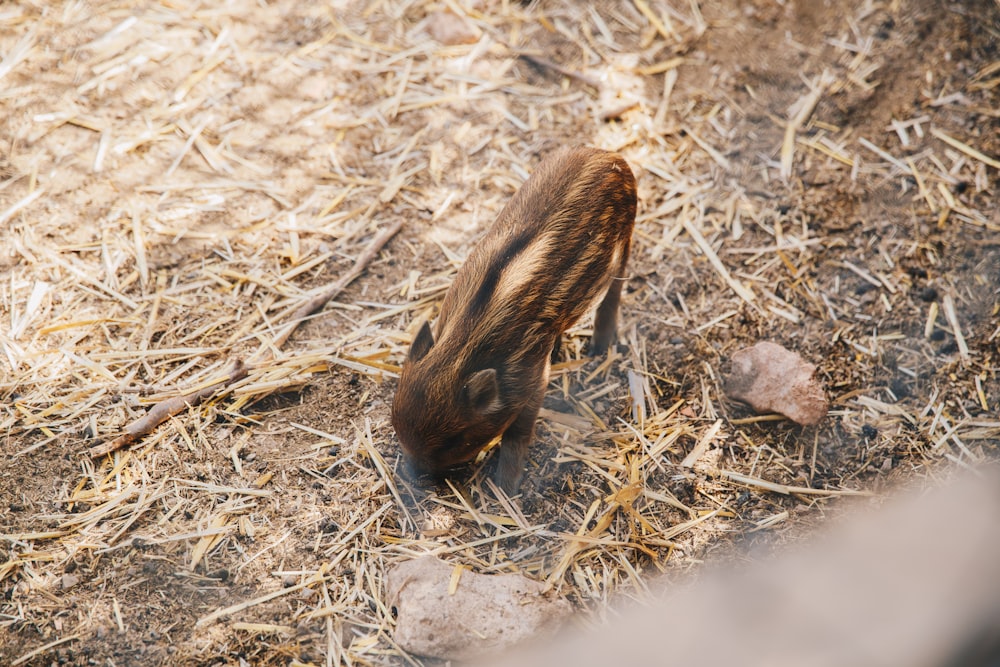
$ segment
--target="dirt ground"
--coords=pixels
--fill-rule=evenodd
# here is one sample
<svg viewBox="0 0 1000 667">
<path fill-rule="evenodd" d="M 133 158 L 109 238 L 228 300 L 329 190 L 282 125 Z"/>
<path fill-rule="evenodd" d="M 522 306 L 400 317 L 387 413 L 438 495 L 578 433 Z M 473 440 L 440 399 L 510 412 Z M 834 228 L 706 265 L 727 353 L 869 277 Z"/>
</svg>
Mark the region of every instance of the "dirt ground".
<svg viewBox="0 0 1000 667">
<path fill-rule="evenodd" d="M 509 0 L 110 2 L 13 2 L 0 5 L 0 414 L 0 663 L 29 665 L 422 664 L 396 646 L 382 576 L 395 563 L 426 552 L 484 573 L 516 571 L 545 582 L 589 619 L 600 619 L 611 600 L 648 597 L 651 578 L 695 576 L 704 562 L 755 557 L 805 537 L 848 502 L 877 503 L 895 485 L 919 486 L 997 457 L 1000 440 L 1000 2 L 935 0 L 513 2 Z M 597 145 L 624 154 L 638 177 L 640 202 L 617 351 L 605 360 L 587 358 L 588 321 L 568 333 L 536 433 L 521 497 L 501 503 L 486 482 L 489 460 L 431 491 L 413 490 L 394 473 L 400 461 L 389 419 L 395 376 L 416 326 L 430 316 L 469 247 L 547 151 L 568 143 Z M 832 407 L 813 428 L 755 415 L 722 392 L 728 358 L 758 340 L 776 340 L 816 364 Z M 158 402 L 213 384 L 236 360 L 248 374 L 202 405 L 181 410 L 126 449 L 90 456 Z M 401 220 L 402 228 L 350 286 L 284 341 L 277 336 L 297 307 L 345 274 L 375 236 Z"/>
</svg>

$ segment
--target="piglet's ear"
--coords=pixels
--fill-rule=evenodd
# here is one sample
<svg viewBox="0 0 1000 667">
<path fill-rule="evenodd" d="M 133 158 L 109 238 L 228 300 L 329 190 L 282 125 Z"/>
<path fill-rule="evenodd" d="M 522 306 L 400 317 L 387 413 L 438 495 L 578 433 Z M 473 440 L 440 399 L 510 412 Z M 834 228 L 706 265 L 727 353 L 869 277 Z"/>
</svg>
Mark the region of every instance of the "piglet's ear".
<svg viewBox="0 0 1000 667">
<path fill-rule="evenodd" d="M 413 341 L 407 357 L 407 362 L 416 362 L 423 358 L 430 350 L 434 346 L 434 341 L 430 326 L 427 321 L 425 321 Z"/>
<path fill-rule="evenodd" d="M 481 414 L 495 412 L 500 406 L 497 374 L 495 369 L 484 369 L 473 374 L 468 378 L 463 388 L 463 397 L 466 407 Z"/>
</svg>

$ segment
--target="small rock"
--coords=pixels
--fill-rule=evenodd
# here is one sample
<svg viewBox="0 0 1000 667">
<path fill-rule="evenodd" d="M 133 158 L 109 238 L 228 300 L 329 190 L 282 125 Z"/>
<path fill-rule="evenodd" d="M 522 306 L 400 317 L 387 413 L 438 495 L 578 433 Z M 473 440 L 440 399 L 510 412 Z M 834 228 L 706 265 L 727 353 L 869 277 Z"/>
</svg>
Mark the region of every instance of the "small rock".
<svg viewBox="0 0 1000 667">
<path fill-rule="evenodd" d="M 731 398 L 748 403 L 759 413 L 777 412 L 802 425 L 816 424 L 827 414 L 828 404 L 823 388 L 814 377 L 816 367 L 806 361 L 799 355 L 771 342 L 763 341 L 751 347 L 739 351 L 732 356 L 730 372 L 725 381 L 725 392 Z"/>
<path fill-rule="evenodd" d="M 516 574 L 485 575 L 463 570 L 454 594 L 449 593 L 454 567 L 433 557 L 428 556 L 400 563 L 387 574 L 387 592 L 389 601 L 397 613 L 395 640 L 401 648 L 411 653 L 448 660 L 465 660 L 499 651 L 544 631 L 555 630 L 572 610 L 569 602 L 543 595 L 543 584 Z"/>
<path fill-rule="evenodd" d="M 465 19 L 449 11 L 438 11 L 430 14 L 427 18 L 426 29 L 429 35 L 436 41 L 444 45 L 470 44 L 477 42 L 481 34 L 480 30 Z"/>
<path fill-rule="evenodd" d="M 320 100 L 325 99 L 331 95 L 329 78 L 326 76 L 317 76 L 306 77 L 297 87 L 298 92 L 308 99 L 315 100 Z"/>
<path fill-rule="evenodd" d="M 319 529 L 320 534 L 331 534 L 340 532 L 341 529 L 338 523 L 333 520 L 328 518 L 323 520 L 320 524 Z"/>
<path fill-rule="evenodd" d="M 921 290 L 919 294 L 920 299 L 925 302 L 932 302 L 937 300 L 939 296 L 937 290 L 933 287 L 928 286 Z"/>
<path fill-rule="evenodd" d="M 224 582 L 228 581 L 230 574 L 229 570 L 225 568 L 221 568 L 212 572 L 206 573 L 206 577 Z"/>
</svg>

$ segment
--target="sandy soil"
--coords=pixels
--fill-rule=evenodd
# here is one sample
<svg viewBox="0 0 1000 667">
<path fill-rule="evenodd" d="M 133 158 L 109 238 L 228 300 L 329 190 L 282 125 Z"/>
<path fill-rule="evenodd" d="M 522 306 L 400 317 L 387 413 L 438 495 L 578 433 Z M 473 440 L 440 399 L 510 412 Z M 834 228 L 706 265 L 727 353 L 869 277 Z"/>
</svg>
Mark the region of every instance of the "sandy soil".
<svg viewBox="0 0 1000 667">
<path fill-rule="evenodd" d="M 420 664 L 395 646 L 382 575 L 393 563 L 427 552 L 483 572 L 517 571 L 547 583 L 591 619 L 613 598 L 645 598 L 651 577 L 696 575 L 703 562 L 755 557 L 807 536 L 856 491 L 873 504 L 895 485 L 918 485 L 997 457 L 1000 440 L 1000 169 L 1000 6 L 994 0 L 885 2 L 537 2 L 185 2 L 7 3 L 0 7 L 0 447 L 0 664 Z M 639 177 L 640 207 L 617 352 L 606 361 L 586 358 L 587 321 L 570 332 L 550 387 L 520 499 L 501 503 L 485 482 L 489 461 L 430 491 L 413 490 L 394 474 L 399 455 L 388 418 L 396 374 L 415 326 L 428 317 L 475 239 L 547 151 L 571 142 L 621 151 Z M 721 392 L 729 355 L 764 339 L 778 341 L 817 365 L 833 407 L 817 427 L 759 418 Z M 126 451 L 89 456 L 157 402 L 218 380 L 235 358 L 249 363 L 249 375 L 212 400 L 177 414 Z M 372 238 L 400 219 L 404 225 L 358 280 L 280 346 L 271 341 L 296 307 L 347 271 Z M 683 459 L 707 437 L 705 452 L 688 468 Z"/>
</svg>

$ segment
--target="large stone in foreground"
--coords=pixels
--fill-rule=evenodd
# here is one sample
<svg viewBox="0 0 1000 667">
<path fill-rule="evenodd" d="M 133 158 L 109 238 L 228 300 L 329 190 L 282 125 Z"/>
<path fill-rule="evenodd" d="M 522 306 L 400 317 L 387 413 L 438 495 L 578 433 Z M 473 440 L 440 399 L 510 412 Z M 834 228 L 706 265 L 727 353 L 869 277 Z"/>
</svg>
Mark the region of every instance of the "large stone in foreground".
<svg viewBox="0 0 1000 667">
<path fill-rule="evenodd" d="M 486 655 L 511 646 L 527 638 L 558 628 L 573 608 L 567 601 L 542 594 L 543 584 L 516 574 L 485 575 L 462 570 L 453 594 L 449 593 L 455 567 L 430 556 L 400 563 L 387 573 L 387 590 L 389 602 L 395 609 L 397 619 L 394 639 L 400 647 L 413 654 L 451 660 L 465 660 Z"/>
</svg>

